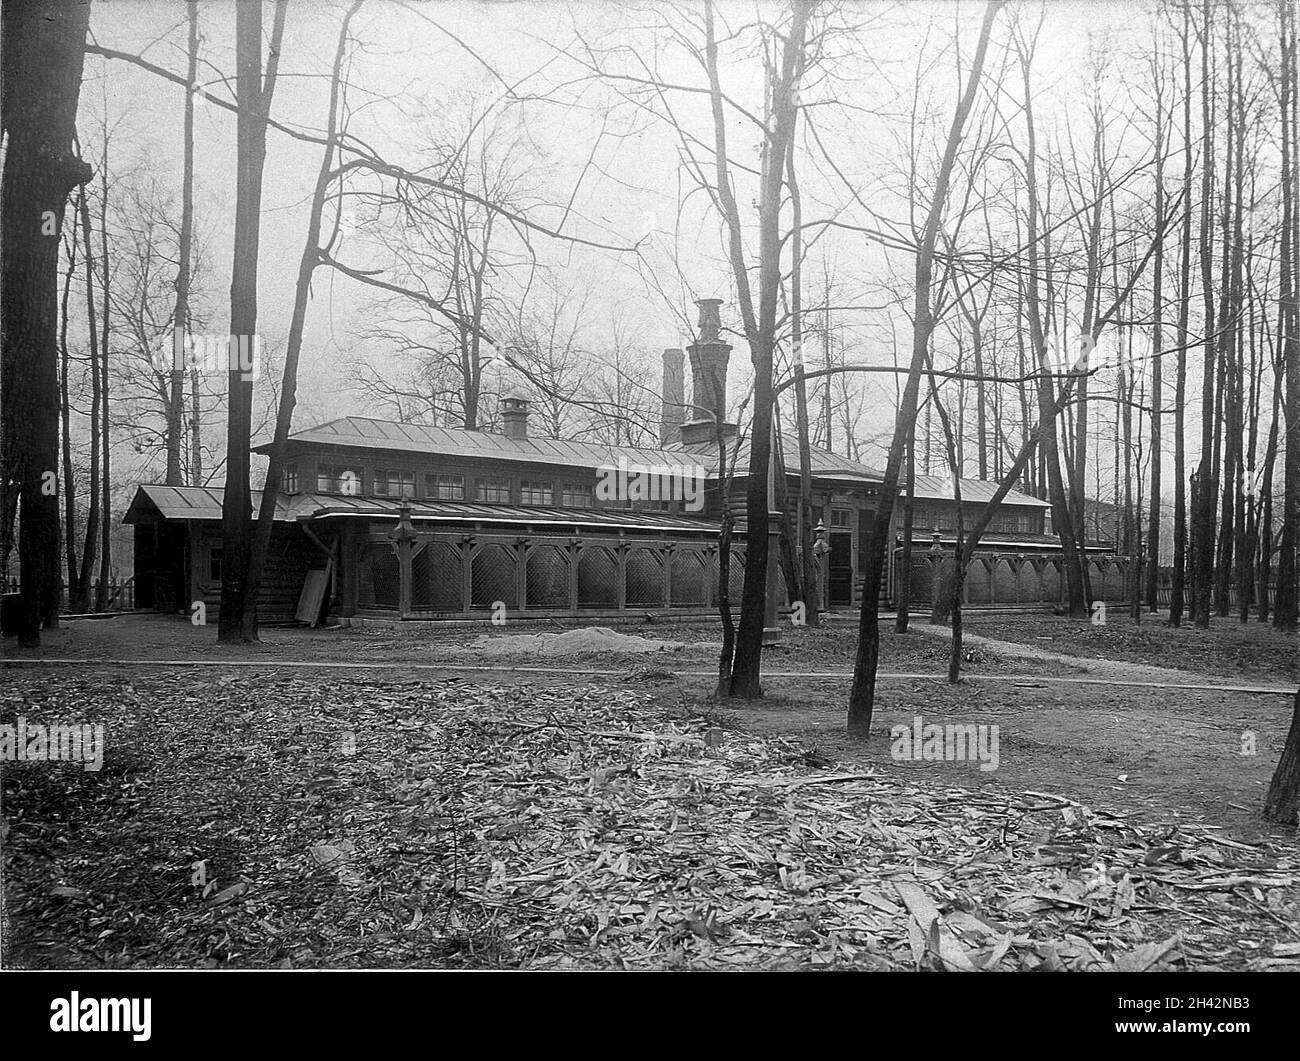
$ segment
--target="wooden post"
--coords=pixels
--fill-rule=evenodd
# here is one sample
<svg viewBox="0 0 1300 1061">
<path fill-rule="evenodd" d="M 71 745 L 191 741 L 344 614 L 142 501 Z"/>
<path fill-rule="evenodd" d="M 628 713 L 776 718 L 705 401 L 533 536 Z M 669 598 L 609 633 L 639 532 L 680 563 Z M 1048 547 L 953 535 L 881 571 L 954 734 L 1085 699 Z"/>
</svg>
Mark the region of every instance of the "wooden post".
<svg viewBox="0 0 1300 1061">
<path fill-rule="evenodd" d="M 626 611 L 627 585 L 627 551 L 628 547 L 624 531 L 619 529 L 619 540 L 615 548 L 617 569 L 617 607 L 619 611 Z"/>
<path fill-rule="evenodd" d="M 399 561 L 399 618 L 406 619 L 412 611 L 412 551 L 416 536 L 410 521 L 411 507 L 404 499 L 399 508 L 399 517 L 397 526 L 389 535 Z"/>
</svg>

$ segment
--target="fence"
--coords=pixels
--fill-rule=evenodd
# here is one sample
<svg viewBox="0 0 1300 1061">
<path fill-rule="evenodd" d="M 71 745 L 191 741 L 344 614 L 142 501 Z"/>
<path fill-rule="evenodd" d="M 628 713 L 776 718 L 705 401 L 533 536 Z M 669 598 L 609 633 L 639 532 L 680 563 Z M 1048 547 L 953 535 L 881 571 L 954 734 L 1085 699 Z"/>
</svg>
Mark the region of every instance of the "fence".
<svg viewBox="0 0 1300 1061">
<path fill-rule="evenodd" d="M 1157 602 L 1163 609 L 1170 606 L 1172 595 L 1172 568 L 1162 567 L 1157 574 Z M 1229 584 L 1230 610 L 1236 611 L 1238 604 L 1238 594 L 1234 570 L 1233 577 Z M 1276 599 L 1277 587 L 1277 575 L 1275 567 L 1271 572 L 1268 587 L 1269 598 L 1270 602 Z M 1253 607 L 1258 603 L 1258 578 L 1252 580 L 1249 603 Z M 1190 600 L 1191 584 L 1188 580 L 1184 587 L 1184 595 L 1185 607 Z"/>
<path fill-rule="evenodd" d="M 975 605 L 1002 605 L 1061 602 L 1065 600 L 1066 587 L 1061 556 L 1011 554 L 999 552 L 976 552 L 971 558 L 963 585 L 963 603 Z M 1089 575 L 1095 599 L 1114 603 L 1125 600 L 1130 558 L 1107 556 L 1089 559 Z M 955 563 L 950 552 L 939 559 L 927 553 L 913 553 L 909 603 L 927 604 L 933 601 L 936 565 L 944 582 L 951 579 Z"/>
<path fill-rule="evenodd" d="M 369 535 L 358 544 L 356 600 L 358 612 L 396 612 L 407 618 L 442 618 L 480 616 L 502 607 L 513 613 L 563 614 L 574 615 L 642 609 L 706 610 L 717 605 L 719 547 L 714 543 L 589 536 L 575 537 L 421 533 L 410 547 L 409 573 L 403 581 L 403 560 L 385 535 Z M 732 548 L 728 593 L 738 609 L 744 578 L 743 545 Z"/>
<path fill-rule="evenodd" d="M 107 584 L 107 597 L 105 611 L 130 611 L 135 609 L 135 595 L 134 576 L 123 578 L 111 578 Z M 67 583 L 60 583 L 60 613 L 68 614 L 71 607 Z M 92 579 L 91 586 L 88 596 L 88 610 L 95 611 L 100 579 Z M 5 593 L 19 593 L 19 578 L 11 577 L 3 585 Z"/>
</svg>

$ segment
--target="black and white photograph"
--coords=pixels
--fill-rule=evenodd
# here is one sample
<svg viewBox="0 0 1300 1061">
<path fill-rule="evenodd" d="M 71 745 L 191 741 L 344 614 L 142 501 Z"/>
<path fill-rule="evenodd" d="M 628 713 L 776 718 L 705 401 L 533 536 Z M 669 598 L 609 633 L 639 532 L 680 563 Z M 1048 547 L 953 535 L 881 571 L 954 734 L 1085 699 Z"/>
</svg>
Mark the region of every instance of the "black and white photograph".
<svg viewBox="0 0 1300 1061">
<path fill-rule="evenodd" d="M 1061 973 L 991 989 L 986 978 L 928 977 L 932 999 L 1025 999 L 1017 1023 L 1074 994 L 1080 1045 L 1252 1038 L 1300 964 L 1300 101 L 1296 0 L 3 0 L 0 174 L 0 851 L 0 984 L 24 983 L 23 1021 L 64 1045 L 185 1041 L 159 972 L 192 974 L 185 1004 L 217 982 L 237 1032 L 239 998 L 345 981 L 364 993 L 441 990 L 473 973 L 850 972 L 871 981 L 755 979 L 749 1013 L 701 1001 L 701 1021 L 748 1024 L 782 990 L 870 994 L 914 1020 L 926 1011 L 908 973 Z"/>
</svg>

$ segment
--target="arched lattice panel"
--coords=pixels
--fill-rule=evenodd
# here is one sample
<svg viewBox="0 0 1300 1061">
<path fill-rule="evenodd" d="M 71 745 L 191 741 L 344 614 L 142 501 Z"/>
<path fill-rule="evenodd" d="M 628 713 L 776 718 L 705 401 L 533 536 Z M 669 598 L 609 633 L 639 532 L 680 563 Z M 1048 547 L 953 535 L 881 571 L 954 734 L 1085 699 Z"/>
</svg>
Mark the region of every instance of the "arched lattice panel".
<svg viewBox="0 0 1300 1061">
<path fill-rule="evenodd" d="M 462 572 L 459 551 L 451 544 L 444 542 L 433 542 L 420 551 L 412 560 L 412 609 L 445 612 L 460 612 L 464 610 Z"/>
<path fill-rule="evenodd" d="M 395 609 L 399 608 L 400 573 L 398 560 L 389 543 L 364 543 L 361 549 L 358 566 L 358 604 L 363 607 Z"/>
<path fill-rule="evenodd" d="M 933 589 L 933 570 L 932 565 L 926 558 L 913 555 L 911 577 L 909 587 L 909 602 L 913 604 L 927 603 L 931 601 Z"/>
<path fill-rule="evenodd" d="M 531 548 L 527 560 L 526 583 L 526 607 L 531 608 L 567 608 L 569 604 L 569 559 L 565 551 L 558 546 L 545 545 Z"/>
<path fill-rule="evenodd" d="M 1010 562 L 1006 558 L 998 557 L 994 571 L 994 586 L 997 603 L 1014 603 L 1016 599 L 1016 577 Z"/>
<path fill-rule="evenodd" d="M 965 599 L 970 604 L 982 604 L 989 603 L 992 599 L 990 588 L 990 577 L 989 566 L 981 559 L 974 559 L 969 562 L 966 570 Z M 945 593 L 949 591 L 945 588 Z"/>
<path fill-rule="evenodd" d="M 501 602 L 508 608 L 518 607 L 516 569 L 517 557 L 514 549 L 500 543 L 490 543 L 481 547 L 473 559 L 471 582 L 471 606 L 475 608 L 492 608 L 497 601 Z"/>
<path fill-rule="evenodd" d="M 1020 564 L 1016 577 L 1019 594 L 1019 601 L 1024 602 L 1036 602 L 1041 600 L 1038 575 L 1034 566 L 1029 560 Z"/>
<path fill-rule="evenodd" d="M 650 605 L 664 606 L 664 594 L 662 557 L 656 552 L 646 548 L 628 550 L 626 562 L 626 602 L 629 607 Z"/>
<path fill-rule="evenodd" d="M 618 567 L 616 559 L 610 550 L 603 547 L 587 546 L 582 550 L 578 563 L 578 607 L 583 608 L 612 608 L 618 605 Z"/>
<path fill-rule="evenodd" d="M 1061 599 L 1062 589 L 1062 584 L 1060 563 L 1055 560 L 1048 560 L 1045 564 L 1042 577 L 1043 587 L 1043 600 L 1049 603 L 1057 603 Z"/>
<path fill-rule="evenodd" d="M 694 550 L 683 550 L 679 549 L 672 554 L 671 567 L 671 606 L 706 605 L 707 589 L 705 558 L 701 552 Z"/>
<path fill-rule="evenodd" d="M 1105 599 L 1109 601 L 1121 601 L 1126 597 L 1125 588 L 1126 568 L 1120 564 L 1109 564 L 1104 571 L 1105 587 Z"/>
<path fill-rule="evenodd" d="M 1088 564 L 1088 575 L 1093 596 L 1097 599 L 1106 599 L 1105 586 L 1105 577 L 1099 562 L 1094 561 Z"/>
<path fill-rule="evenodd" d="M 745 565 L 744 551 L 740 549 L 732 549 L 729 574 L 729 598 L 733 608 L 739 608 L 743 592 Z"/>
</svg>

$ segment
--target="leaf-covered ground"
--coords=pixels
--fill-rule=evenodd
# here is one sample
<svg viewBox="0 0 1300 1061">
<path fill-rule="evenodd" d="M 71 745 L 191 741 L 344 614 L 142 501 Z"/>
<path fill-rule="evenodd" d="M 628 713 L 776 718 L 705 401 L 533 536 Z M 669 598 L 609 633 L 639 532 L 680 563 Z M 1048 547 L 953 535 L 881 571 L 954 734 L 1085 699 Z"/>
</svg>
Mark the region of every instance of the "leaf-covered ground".
<svg viewBox="0 0 1300 1061">
<path fill-rule="evenodd" d="M 974 791 L 935 780 L 830 764 L 792 737 L 717 726 L 693 695 L 653 690 L 654 681 L 512 683 L 424 676 L 280 670 L 267 668 L 13 669 L 0 690 L 0 720 L 105 722 L 108 754 L 98 774 L 73 764 L 3 763 L 6 964 L 45 967 L 967 968 L 1285 968 L 1300 965 L 1300 856 L 1292 836 L 1242 843 L 1207 825 L 1168 824 L 1053 794 L 984 784 Z"/>
<path fill-rule="evenodd" d="M 1027 645 L 1055 653 L 1087 659 L 1117 660 L 1177 669 L 1224 678 L 1250 679 L 1255 682 L 1300 682 L 1300 644 L 1295 636 L 1254 621 L 1243 625 L 1233 617 L 1214 617 L 1210 629 L 1199 629 L 1189 624 L 1174 629 L 1160 618 L 1146 615 L 1138 625 L 1120 607 L 1110 606 L 1104 624 L 1047 615 L 983 615 L 975 611 L 966 617 L 966 627 L 971 633 Z"/>
</svg>

